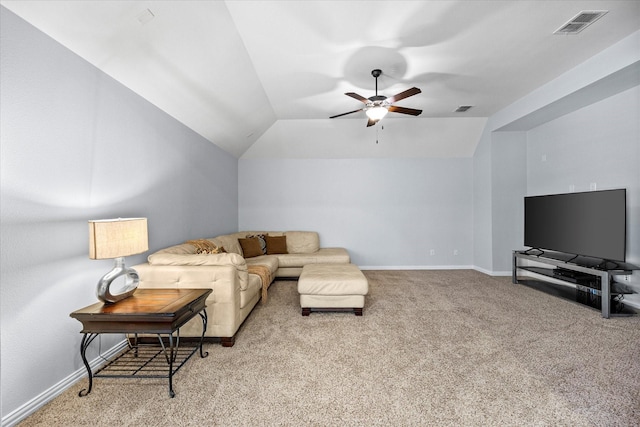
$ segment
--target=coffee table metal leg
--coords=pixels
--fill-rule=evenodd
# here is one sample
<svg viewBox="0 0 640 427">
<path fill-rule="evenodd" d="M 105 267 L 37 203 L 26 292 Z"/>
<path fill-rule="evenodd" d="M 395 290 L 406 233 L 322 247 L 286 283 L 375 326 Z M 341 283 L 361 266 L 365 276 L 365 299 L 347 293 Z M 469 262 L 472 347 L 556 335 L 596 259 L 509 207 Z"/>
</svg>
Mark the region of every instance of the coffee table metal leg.
<svg viewBox="0 0 640 427">
<path fill-rule="evenodd" d="M 134 356 L 137 357 L 138 357 L 139 352 L 138 337 L 138 333 L 134 333 L 134 341 L 132 345 L 131 342 L 128 338 L 127 342 L 129 346 L 129 347 L 134 349 Z"/>
<path fill-rule="evenodd" d="M 173 389 L 173 365 L 176 354 L 176 350 L 178 350 L 174 348 L 173 334 L 169 334 L 169 344 L 170 348 L 169 361 L 169 395 L 171 398 L 175 397 L 175 393 Z"/>
<path fill-rule="evenodd" d="M 174 337 L 173 333 L 167 334 L 169 342 L 168 345 L 169 349 L 165 345 L 161 334 L 157 335 L 161 346 L 165 355 L 166 360 L 169 366 L 168 381 L 169 379 L 169 395 L 171 398 L 175 397 L 175 393 L 173 389 L 173 377 L 174 371 L 173 366 L 177 356 L 180 344 L 180 329 L 176 329 L 175 344 L 174 341 Z M 203 323 L 203 329 L 199 345 L 200 353 L 201 358 L 207 357 L 209 352 L 203 352 L 203 344 L 208 322 L 208 317 L 206 311 L 203 309 L 199 314 Z"/>
<path fill-rule="evenodd" d="M 164 354 L 167 362 L 169 366 L 168 376 L 169 384 L 169 395 L 171 398 L 175 397 L 175 393 L 173 389 L 173 364 L 175 360 L 177 354 L 177 350 L 174 346 L 174 338 L 173 333 L 169 333 L 171 334 L 167 334 L 169 339 L 168 348 L 165 345 L 161 334 L 157 335 Z M 179 329 L 178 332 L 178 338 L 177 345 L 179 345 Z"/>
<path fill-rule="evenodd" d="M 200 351 L 200 357 L 203 358 L 207 357 L 209 353 L 207 352 L 203 352 L 203 344 L 206 331 L 207 330 L 208 318 L 206 311 L 206 310 L 203 309 L 199 314 L 202 319 L 203 324 L 203 328 L 201 338 L 199 345 Z"/>
<path fill-rule="evenodd" d="M 87 395 L 91 392 L 92 388 L 93 378 L 93 374 L 90 366 L 87 360 L 86 355 L 86 351 L 91 343 L 99 334 L 85 333 L 82 338 L 80 350 L 82 360 L 87 370 L 88 375 L 89 385 L 87 389 L 82 389 L 79 393 L 79 398 Z"/>
</svg>

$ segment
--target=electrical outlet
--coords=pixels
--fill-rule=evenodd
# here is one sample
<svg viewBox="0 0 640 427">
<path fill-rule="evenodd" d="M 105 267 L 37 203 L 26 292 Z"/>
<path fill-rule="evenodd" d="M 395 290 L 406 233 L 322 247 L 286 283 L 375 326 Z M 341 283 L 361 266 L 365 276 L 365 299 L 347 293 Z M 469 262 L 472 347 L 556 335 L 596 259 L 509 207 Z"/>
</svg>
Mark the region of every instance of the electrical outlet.
<svg viewBox="0 0 640 427">
<path fill-rule="evenodd" d="M 596 191 L 597 189 L 597 183 L 593 182 L 591 183 L 590 184 L 590 191 Z"/>
<path fill-rule="evenodd" d="M 456 249 L 453 250 L 453 255 L 456 256 L 459 254 L 458 250 Z"/>
<path fill-rule="evenodd" d="M 569 191 L 571 192 L 575 192 L 575 186 L 576 185 L 572 184 L 570 185 L 569 186 Z"/>
<path fill-rule="evenodd" d="M 435 255 L 435 250 L 433 249 L 430 250 L 430 254 L 431 256 Z"/>
</svg>

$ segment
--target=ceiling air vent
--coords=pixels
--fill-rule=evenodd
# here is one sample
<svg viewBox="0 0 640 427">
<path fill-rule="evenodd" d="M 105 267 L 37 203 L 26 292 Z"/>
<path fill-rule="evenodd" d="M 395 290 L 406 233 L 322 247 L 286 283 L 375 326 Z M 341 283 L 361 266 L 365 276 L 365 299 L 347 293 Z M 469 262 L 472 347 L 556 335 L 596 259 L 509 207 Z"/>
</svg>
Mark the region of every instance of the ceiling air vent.
<svg viewBox="0 0 640 427">
<path fill-rule="evenodd" d="M 468 105 L 464 106 L 460 106 L 455 110 L 453 111 L 459 113 L 463 113 L 467 111 L 473 107 L 471 106 Z"/>
<path fill-rule="evenodd" d="M 582 11 L 574 17 L 564 24 L 558 29 L 553 34 L 577 34 L 583 30 L 588 26 L 599 19 L 609 11 L 603 10 L 597 11 Z"/>
<path fill-rule="evenodd" d="M 146 24 L 152 20 L 155 16 L 152 11 L 148 10 L 150 9 L 146 9 L 140 13 L 137 18 L 139 22 L 143 25 Z"/>
</svg>

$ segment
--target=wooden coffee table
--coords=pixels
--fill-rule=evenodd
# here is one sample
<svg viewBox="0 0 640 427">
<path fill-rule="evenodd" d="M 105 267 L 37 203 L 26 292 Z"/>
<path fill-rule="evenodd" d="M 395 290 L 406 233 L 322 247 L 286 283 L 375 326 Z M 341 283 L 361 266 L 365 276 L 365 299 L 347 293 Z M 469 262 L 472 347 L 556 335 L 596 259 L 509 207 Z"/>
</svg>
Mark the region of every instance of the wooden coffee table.
<svg viewBox="0 0 640 427">
<path fill-rule="evenodd" d="M 94 377 L 110 377 L 169 378 L 169 396 L 174 398 L 173 383 L 173 376 L 192 355 L 199 349 L 201 358 L 207 357 L 208 353 L 203 353 L 202 345 L 207 326 L 207 315 L 205 309 L 205 301 L 212 289 L 138 289 L 131 297 L 109 304 L 97 303 L 71 313 L 70 316 L 80 321 L 83 326 L 83 336 L 80 348 L 81 356 L 88 373 L 89 381 L 88 389 L 81 390 L 79 396 L 85 396 L 91 392 Z M 133 346 L 130 341 L 126 350 L 93 373 L 86 356 L 86 350 L 95 338 L 103 333 L 115 333 L 134 334 L 135 338 Z M 203 323 L 202 335 L 198 344 L 186 352 L 180 349 L 180 340 L 179 329 L 198 314 L 201 318 Z M 155 334 L 158 338 L 159 344 L 150 352 L 140 346 L 137 339 L 138 334 Z M 164 367 L 159 367 L 158 360 L 162 362 Z"/>
</svg>

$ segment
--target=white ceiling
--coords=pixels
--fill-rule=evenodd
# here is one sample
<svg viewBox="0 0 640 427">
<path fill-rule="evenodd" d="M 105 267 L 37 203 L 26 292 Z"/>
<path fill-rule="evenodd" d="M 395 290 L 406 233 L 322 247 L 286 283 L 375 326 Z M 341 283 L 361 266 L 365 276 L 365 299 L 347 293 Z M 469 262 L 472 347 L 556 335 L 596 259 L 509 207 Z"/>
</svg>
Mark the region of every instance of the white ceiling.
<svg viewBox="0 0 640 427">
<path fill-rule="evenodd" d="M 368 98 L 376 91 L 371 69 L 382 68 L 378 91 L 388 97 L 415 85 L 423 92 L 400 101 L 396 105 L 424 110 L 419 118 L 391 113 L 380 123 L 399 124 L 414 119 L 424 124 L 446 118 L 446 128 L 456 129 L 450 118 L 460 118 L 460 127 L 469 126 L 477 135 L 478 119 L 489 116 L 627 36 L 640 28 L 640 1 L 471 1 L 90 1 L 1 1 L 1 4 L 226 151 L 240 158 L 263 134 L 268 139 L 283 132 L 281 125 L 268 132 L 279 121 L 298 120 L 314 129 L 345 126 L 365 127 L 366 119 L 362 112 L 331 120 L 327 117 L 361 108 L 363 104 L 343 94 L 354 91 Z M 577 35 L 553 35 L 554 31 L 582 10 L 609 10 L 606 15 Z M 465 114 L 452 112 L 459 105 L 475 106 Z"/>
</svg>

